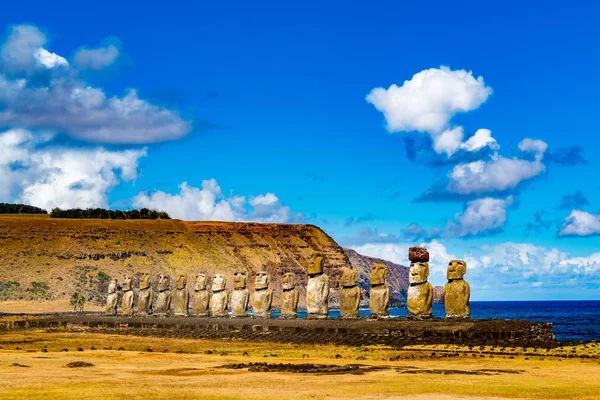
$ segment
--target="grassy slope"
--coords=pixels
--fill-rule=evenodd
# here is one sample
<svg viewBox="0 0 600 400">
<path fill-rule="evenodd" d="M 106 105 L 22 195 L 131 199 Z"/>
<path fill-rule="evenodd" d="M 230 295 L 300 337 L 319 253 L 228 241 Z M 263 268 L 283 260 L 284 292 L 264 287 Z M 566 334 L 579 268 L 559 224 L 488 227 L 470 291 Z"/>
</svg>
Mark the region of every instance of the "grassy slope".
<svg viewBox="0 0 600 400">
<path fill-rule="evenodd" d="M 0 300 L 36 299 L 45 300 L 65 300 L 76 290 L 83 292 L 93 301 L 102 303 L 107 280 L 99 279 L 99 272 L 121 279 L 124 275 L 148 271 L 154 274 L 167 273 L 174 277 L 181 273 L 188 275 L 188 289 L 193 287 L 194 273 L 225 273 L 231 287 L 234 270 L 246 266 L 251 273 L 264 264 L 269 269 L 277 298 L 279 291 L 279 273 L 290 270 L 297 272 L 302 287 L 306 280 L 305 269 L 313 250 L 323 251 L 327 258 L 326 271 L 336 282 L 340 267 L 350 265 L 343 251 L 325 232 L 313 225 L 295 225 L 209 222 L 187 222 L 176 220 L 151 221 L 147 220 L 55 219 L 42 215 L 0 215 L 0 282 L 17 281 L 22 291 L 7 295 L 0 292 Z M 46 283 L 50 288 L 43 294 L 28 291 L 34 281 Z M 249 277 L 249 289 L 253 287 L 252 275 Z"/>
</svg>

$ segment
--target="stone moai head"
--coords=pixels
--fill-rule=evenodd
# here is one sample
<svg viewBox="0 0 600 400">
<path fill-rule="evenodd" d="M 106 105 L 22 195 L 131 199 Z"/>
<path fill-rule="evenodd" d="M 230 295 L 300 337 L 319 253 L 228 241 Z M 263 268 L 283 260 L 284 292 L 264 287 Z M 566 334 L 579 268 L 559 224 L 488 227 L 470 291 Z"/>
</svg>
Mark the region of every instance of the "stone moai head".
<svg viewBox="0 0 600 400">
<path fill-rule="evenodd" d="M 325 260 L 324 254 L 320 252 L 315 252 L 311 257 L 308 268 L 308 274 L 311 275 L 317 275 L 323 273 L 323 271 Z"/>
<path fill-rule="evenodd" d="M 132 289 L 132 277 L 130 276 L 125 276 L 123 282 L 122 287 L 123 291 L 128 291 Z"/>
<path fill-rule="evenodd" d="M 170 279 L 168 275 L 160 275 L 159 277 L 158 290 L 162 292 L 163 291 L 170 289 Z"/>
<path fill-rule="evenodd" d="M 187 285 L 187 276 L 182 274 L 180 274 L 177 279 L 176 286 L 177 289 L 180 290 L 185 289 Z"/>
<path fill-rule="evenodd" d="M 416 284 L 423 283 L 427 282 L 427 280 L 429 273 L 429 266 L 427 262 L 413 262 L 410 264 L 409 275 L 409 284 Z"/>
<path fill-rule="evenodd" d="M 450 260 L 447 271 L 447 279 L 450 280 L 462 279 L 466 273 L 467 265 L 465 261 L 461 260 Z"/>
<path fill-rule="evenodd" d="M 117 279 L 113 279 L 109 284 L 108 289 L 108 293 L 111 294 L 115 293 L 117 289 L 118 282 Z"/>
<path fill-rule="evenodd" d="M 267 289 L 269 285 L 269 280 L 268 276 L 267 271 L 265 268 L 261 268 L 256 274 L 255 281 L 255 290 Z"/>
<path fill-rule="evenodd" d="M 244 289 L 246 288 L 247 280 L 247 273 L 244 271 L 236 271 L 234 274 L 234 280 L 233 285 L 234 283 L 234 289 L 241 290 L 239 289 Z"/>
<path fill-rule="evenodd" d="M 212 284 L 212 290 L 213 292 L 217 292 L 225 290 L 226 284 L 226 278 L 220 274 L 216 274 L 214 277 Z"/>
<path fill-rule="evenodd" d="M 387 276 L 388 271 L 387 267 L 383 264 L 373 264 L 370 278 L 370 282 L 372 286 L 385 284 L 385 283 Z"/>
<path fill-rule="evenodd" d="M 282 281 L 282 289 L 285 290 L 290 290 L 295 288 L 297 283 L 297 278 L 295 273 L 293 272 L 287 272 L 283 274 Z"/>
<path fill-rule="evenodd" d="M 346 287 L 352 287 L 357 286 L 359 277 L 358 272 L 353 270 L 349 268 L 343 268 L 342 275 L 340 281 L 341 286 Z"/>
<path fill-rule="evenodd" d="M 194 285 L 194 290 L 197 291 L 205 290 L 207 285 L 207 276 L 205 273 L 201 273 L 196 276 L 195 287 Z"/>
<path fill-rule="evenodd" d="M 140 280 L 139 289 L 146 289 L 150 287 L 150 274 L 148 273 L 142 273 L 141 277 L 140 275 Z"/>
</svg>

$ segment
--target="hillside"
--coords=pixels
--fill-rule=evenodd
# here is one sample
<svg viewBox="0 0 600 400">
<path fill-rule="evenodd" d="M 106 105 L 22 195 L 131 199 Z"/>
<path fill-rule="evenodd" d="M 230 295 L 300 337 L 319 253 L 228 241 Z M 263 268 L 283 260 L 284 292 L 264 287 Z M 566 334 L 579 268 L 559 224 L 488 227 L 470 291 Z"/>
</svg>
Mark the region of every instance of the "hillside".
<svg viewBox="0 0 600 400">
<path fill-rule="evenodd" d="M 359 284 L 363 290 L 363 293 L 367 293 L 370 289 L 370 274 L 373 264 L 379 263 L 388 266 L 388 274 L 387 283 L 390 287 L 391 297 L 402 302 L 406 302 L 407 290 L 409 285 L 408 278 L 408 267 L 385 260 L 373 257 L 365 256 L 359 254 L 352 249 L 344 248 L 344 252 L 350 261 L 352 268 L 359 271 Z"/>
<path fill-rule="evenodd" d="M 271 276 L 276 305 L 280 291 L 280 274 L 291 270 L 298 274 L 301 303 L 303 305 L 307 277 L 304 271 L 314 250 L 322 251 L 326 257 L 326 272 L 332 279 L 332 288 L 336 289 L 342 266 L 351 266 L 342 248 L 320 228 L 312 225 L 297 225 L 211 222 L 190 222 L 171 220 L 52 219 L 45 215 L 0 215 L 0 300 L 49 300 L 66 299 L 75 291 L 83 292 L 91 303 L 100 304 L 104 302 L 108 280 L 113 277 L 120 279 L 125 275 L 148 271 L 155 275 L 166 273 L 174 277 L 181 273 L 188 274 L 188 288 L 193 288 L 194 275 L 199 272 L 224 273 L 228 280 L 228 287 L 232 286 L 233 270 L 246 266 L 251 274 L 264 264 Z M 337 303 L 337 290 L 332 290 L 332 306 Z M 253 276 L 249 277 L 249 288 L 253 289 Z"/>
</svg>

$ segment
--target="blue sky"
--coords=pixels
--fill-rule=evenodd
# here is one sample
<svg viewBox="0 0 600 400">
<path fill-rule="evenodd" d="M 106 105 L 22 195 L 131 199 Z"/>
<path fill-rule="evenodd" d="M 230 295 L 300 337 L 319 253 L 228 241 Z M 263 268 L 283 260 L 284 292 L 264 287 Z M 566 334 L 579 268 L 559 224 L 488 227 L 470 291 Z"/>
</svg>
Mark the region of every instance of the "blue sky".
<svg viewBox="0 0 600 400">
<path fill-rule="evenodd" d="M 600 298 L 600 226 L 598 160 L 600 123 L 597 119 L 599 7 L 592 2 L 497 2 L 431 2 L 425 5 L 388 2 L 358 6 L 343 2 L 212 3 L 188 2 L 165 8 L 164 3 L 104 2 L 99 7 L 73 2 L 6 3 L 1 14 L 0 97 L 0 201 L 21 201 L 47 208 L 97 206 L 123 208 L 146 206 L 164 209 L 177 218 L 312 223 L 321 226 L 341 244 L 365 253 L 405 264 L 408 245 L 424 243 L 432 253 L 432 283 L 443 285 L 445 266 L 451 257 L 467 259 L 474 300 Z"/>
</svg>

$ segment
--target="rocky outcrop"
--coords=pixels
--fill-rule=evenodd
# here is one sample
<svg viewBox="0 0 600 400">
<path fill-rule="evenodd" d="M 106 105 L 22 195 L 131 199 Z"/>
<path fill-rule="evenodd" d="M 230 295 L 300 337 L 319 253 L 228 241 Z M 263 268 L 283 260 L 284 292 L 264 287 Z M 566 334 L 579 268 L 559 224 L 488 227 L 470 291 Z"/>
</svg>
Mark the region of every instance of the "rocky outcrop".
<svg viewBox="0 0 600 400">
<path fill-rule="evenodd" d="M 359 285 L 363 290 L 363 299 L 369 299 L 367 294 L 371 287 L 370 280 L 371 271 L 374 264 L 383 264 L 388 268 L 388 273 L 386 282 L 390 289 L 390 296 L 392 300 L 390 302 L 390 307 L 398 306 L 397 301 L 405 303 L 407 295 L 408 281 L 408 267 L 374 257 L 364 256 L 351 249 L 344 248 L 344 252 L 348 258 L 353 269 L 359 271 Z"/>
</svg>

